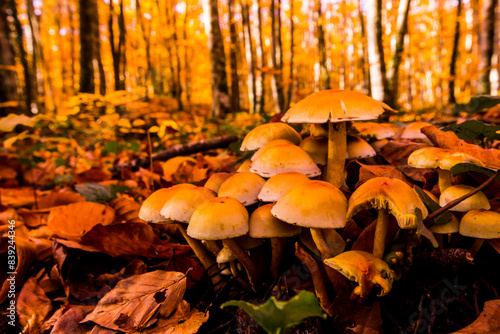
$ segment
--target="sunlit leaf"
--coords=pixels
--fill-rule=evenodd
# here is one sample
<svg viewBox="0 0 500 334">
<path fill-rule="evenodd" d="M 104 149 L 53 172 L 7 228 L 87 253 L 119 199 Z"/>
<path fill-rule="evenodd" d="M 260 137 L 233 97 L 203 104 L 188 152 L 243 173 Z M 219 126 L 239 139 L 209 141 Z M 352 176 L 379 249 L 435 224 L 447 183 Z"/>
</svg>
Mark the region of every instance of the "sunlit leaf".
<svg viewBox="0 0 500 334">
<path fill-rule="evenodd" d="M 460 139 L 465 140 L 476 140 L 483 141 L 484 138 L 489 141 L 498 140 L 500 139 L 500 134 L 496 132 L 500 130 L 500 126 L 487 125 L 481 121 L 475 120 L 469 120 L 462 123 L 448 126 L 442 129 L 444 131 L 453 131 Z"/>
<path fill-rule="evenodd" d="M 268 334 L 284 334 L 291 326 L 299 324 L 309 317 L 321 317 L 325 320 L 327 316 L 319 304 L 316 296 L 310 292 L 303 290 L 298 294 L 287 301 L 277 301 L 274 296 L 270 297 L 267 302 L 258 306 L 244 301 L 239 301 L 235 300 L 229 301 L 221 305 L 221 309 L 228 306 L 237 306 L 241 308 L 246 312 L 260 325 L 264 328 Z"/>
</svg>

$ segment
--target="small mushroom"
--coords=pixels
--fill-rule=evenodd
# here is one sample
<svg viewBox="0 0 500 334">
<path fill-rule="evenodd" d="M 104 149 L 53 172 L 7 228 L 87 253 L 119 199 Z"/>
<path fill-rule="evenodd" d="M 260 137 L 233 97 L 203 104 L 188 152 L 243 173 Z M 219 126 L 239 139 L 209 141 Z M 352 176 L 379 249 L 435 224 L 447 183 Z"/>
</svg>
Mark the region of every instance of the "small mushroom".
<svg viewBox="0 0 500 334">
<path fill-rule="evenodd" d="M 373 208 L 378 210 L 378 216 L 376 224 L 375 235 L 373 250 L 373 255 L 381 259 L 384 255 L 385 243 L 388 225 L 388 220 L 390 212 L 397 219 L 399 227 L 405 229 L 413 229 L 417 228 L 417 210 L 420 210 L 423 219 L 427 216 L 428 212 L 425 206 L 415 191 L 407 184 L 403 181 L 398 179 L 392 179 L 385 177 L 376 177 L 367 181 L 357 188 L 352 194 L 349 200 L 349 204 L 347 214 L 347 220 L 351 219 L 354 215 L 363 210 Z"/>
<path fill-rule="evenodd" d="M 218 194 L 219 197 L 230 197 L 236 199 L 246 206 L 248 206 L 258 202 L 257 196 L 261 190 L 266 181 L 260 176 L 251 172 L 241 172 L 228 177 L 221 185 Z"/>
<path fill-rule="evenodd" d="M 301 182 L 305 182 L 310 180 L 308 177 L 301 173 L 295 172 L 287 172 L 283 173 L 280 173 L 273 176 L 267 180 L 258 195 L 258 199 L 263 202 L 275 202 L 278 200 L 296 184 Z"/>
<path fill-rule="evenodd" d="M 328 137 L 316 136 L 311 136 L 306 138 L 301 142 L 299 146 L 307 152 L 311 157 L 316 164 L 324 166 L 327 164 L 328 148 Z"/>
<path fill-rule="evenodd" d="M 390 268 L 387 263 L 369 253 L 362 251 L 347 251 L 332 258 L 324 260 L 325 264 L 338 271 L 347 278 L 360 284 L 354 289 L 353 293 L 359 296 L 362 300 L 366 298 L 372 290 L 374 286 L 380 287 L 380 291 L 376 296 L 385 296 L 392 288 L 394 277 L 394 273 Z"/>
<path fill-rule="evenodd" d="M 275 122 L 273 123 L 268 123 L 260 125 L 251 130 L 245 137 L 242 142 L 240 150 L 243 151 L 251 151 L 256 150 L 262 147 L 269 142 L 276 139 L 284 139 L 288 140 L 297 146 L 301 142 L 302 138 L 298 132 L 288 124 L 280 122 Z"/>
<path fill-rule="evenodd" d="M 479 191 L 473 195 L 451 208 L 450 207 L 450 211 L 461 212 L 467 212 L 471 210 L 479 209 L 483 209 L 488 210 L 491 208 L 490 204 L 487 198 L 483 192 Z M 439 200 L 439 205 L 442 207 L 446 206 L 448 203 L 469 193 L 475 190 L 475 188 L 470 186 L 464 185 L 456 185 L 447 188 L 446 190 L 441 193 Z"/>
<path fill-rule="evenodd" d="M 493 211 L 489 211 L 482 209 L 475 210 L 472 210 L 466 213 L 461 219 L 459 233 L 464 236 L 476 238 L 470 249 L 471 254 L 473 255 L 477 254 L 485 239 L 493 239 L 500 238 L 500 213 Z"/>
<path fill-rule="evenodd" d="M 233 174 L 222 172 L 218 172 L 220 173 L 214 173 L 206 182 L 204 186 L 204 187 L 209 189 L 213 191 L 217 194 L 222 183 Z"/>
</svg>

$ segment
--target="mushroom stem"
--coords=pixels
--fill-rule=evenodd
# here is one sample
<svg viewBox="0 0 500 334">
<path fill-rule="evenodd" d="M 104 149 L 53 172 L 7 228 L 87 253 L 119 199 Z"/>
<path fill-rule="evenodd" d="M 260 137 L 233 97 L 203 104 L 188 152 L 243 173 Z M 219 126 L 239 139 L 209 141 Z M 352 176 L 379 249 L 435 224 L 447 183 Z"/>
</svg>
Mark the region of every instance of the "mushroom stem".
<svg viewBox="0 0 500 334">
<path fill-rule="evenodd" d="M 376 224 L 374 241 L 373 250 L 373 255 L 381 259 L 382 259 L 384 254 L 385 248 L 385 242 L 387 233 L 389 218 L 389 213 L 387 209 L 378 209 L 378 216 Z"/>
<path fill-rule="evenodd" d="M 218 290 L 220 287 L 219 282 L 223 279 L 218 273 L 218 268 L 214 259 L 212 255 L 209 253 L 200 240 L 194 239 L 187 234 L 185 225 L 181 223 L 177 224 L 179 230 L 203 266 L 207 271 L 214 285 L 214 289 Z"/>
<path fill-rule="evenodd" d="M 273 279 L 277 279 L 278 277 L 279 268 L 280 262 L 282 255 L 286 242 L 286 238 L 282 237 L 274 237 L 269 239 L 271 239 L 272 256 L 270 271 Z"/>
<path fill-rule="evenodd" d="M 319 301 L 320 305 L 327 314 L 331 316 L 333 315 L 330 310 L 331 303 L 330 301 L 322 278 L 317 263 L 311 255 L 307 252 L 297 243 L 295 243 L 295 254 L 300 261 L 309 269 L 311 276 L 316 295 Z"/>
<path fill-rule="evenodd" d="M 216 256 L 221 250 L 221 248 L 217 241 L 213 240 L 208 240 L 204 241 L 205 244 L 207 249 L 213 254 Z"/>
<path fill-rule="evenodd" d="M 440 249 L 444 249 L 443 236 L 442 234 L 434 233 L 434 236 L 436 240 L 438 243 L 438 248 Z M 447 234 L 446 237 L 447 238 L 448 238 Z"/>
<path fill-rule="evenodd" d="M 485 240 L 485 239 L 480 238 L 476 238 L 472 245 L 470 249 L 470 253 L 474 256 L 477 254 Z"/>
<path fill-rule="evenodd" d="M 328 135 L 328 155 L 325 180 L 338 188 L 342 186 L 344 182 L 344 171 L 346 155 L 346 122 L 339 122 L 333 123 L 328 121 L 329 128 Z"/>
<path fill-rule="evenodd" d="M 344 276 L 337 271 L 332 268 L 328 266 L 324 266 L 327 274 L 334 288 L 337 295 L 346 295 L 350 290 L 348 285 L 345 280 Z M 313 240 L 321 255 L 323 261 L 330 258 L 334 257 L 333 253 L 329 247 L 324 237 L 321 229 L 313 228 L 310 229 Z"/>
<path fill-rule="evenodd" d="M 223 244 L 229 248 L 233 254 L 240 262 L 246 270 L 248 278 L 252 287 L 254 291 L 256 291 L 261 277 L 261 273 L 255 265 L 252 260 L 236 241 L 233 239 L 224 239 Z"/>
<path fill-rule="evenodd" d="M 236 262 L 237 261 L 233 260 L 231 261 L 230 262 L 230 270 L 234 278 L 241 284 L 244 289 L 249 289 L 250 287 L 241 277 L 239 274 L 236 264 Z"/>
<path fill-rule="evenodd" d="M 439 189 L 441 193 L 446 189 L 452 186 L 451 177 L 451 173 L 449 170 L 445 170 L 440 168 L 437 168 L 438 178 L 438 183 Z"/>
</svg>

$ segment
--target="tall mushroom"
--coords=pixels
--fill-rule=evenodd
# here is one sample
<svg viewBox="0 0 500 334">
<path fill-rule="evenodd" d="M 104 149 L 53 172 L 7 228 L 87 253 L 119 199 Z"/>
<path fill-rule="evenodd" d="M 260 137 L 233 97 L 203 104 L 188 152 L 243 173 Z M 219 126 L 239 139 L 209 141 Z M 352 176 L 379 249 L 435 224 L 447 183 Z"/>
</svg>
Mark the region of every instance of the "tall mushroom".
<svg viewBox="0 0 500 334">
<path fill-rule="evenodd" d="M 379 258 L 383 257 L 388 224 L 389 212 L 397 219 L 399 227 L 405 229 L 417 228 L 417 210 L 420 210 L 423 219 L 427 216 L 428 212 L 425 206 L 415 191 L 407 184 L 403 181 L 398 179 L 392 179 L 385 177 L 376 177 L 367 181 L 357 188 L 351 195 L 347 212 L 347 221 L 360 211 L 373 208 L 378 210 L 378 216 L 376 224 L 373 255 Z"/>
<path fill-rule="evenodd" d="M 325 180 L 339 188 L 343 185 L 346 154 L 346 122 L 350 121 L 369 120 L 376 119 L 383 113 L 386 106 L 375 100 L 363 94 L 358 92 L 338 90 L 324 90 L 311 94 L 299 102 L 287 111 L 282 120 L 289 123 L 328 123 L 328 157 Z"/>
</svg>

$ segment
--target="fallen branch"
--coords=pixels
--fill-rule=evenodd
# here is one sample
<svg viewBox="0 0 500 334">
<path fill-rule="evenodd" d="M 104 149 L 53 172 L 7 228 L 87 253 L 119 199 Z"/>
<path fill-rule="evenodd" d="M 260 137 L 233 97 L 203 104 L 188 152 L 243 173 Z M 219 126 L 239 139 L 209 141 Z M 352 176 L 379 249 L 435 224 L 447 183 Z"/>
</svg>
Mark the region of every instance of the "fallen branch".
<svg viewBox="0 0 500 334">
<path fill-rule="evenodd" d="M 478 146 L 479 145 L 470 144 L 458 138 L 456 134 L 450 131 L 440 131 L 435 125 L 431 125 L 422 128 L 421 132 L 427 136 L 432 143 L 436 146 L 443 148 L 466 153 L 478 159 L 487 166 L 492 167 L 496 169 L 500 168 L 500 150 L 496 149 L 484 149 Z"/>
<path fill-rule="evenodd" d="M 176 145 L 168 149 L 152 155 L 151 160 L 149 157 L 133 160 L 127 163 L 120 163 L 110 169 L 111 172 L 117 172 L 124 168 L 137 169 L 141 167 L 145 168 L 150 165 L 150 161 L 165 161 L 171 158 L 178 156 L 188 155 L 213 149 L 226 147 L 233 142 L 239 140 L 238 136 L 233 135 L 229 136 L 225 136 L 212 139 L 195 142 L 182 145 L 183 144 Z"/>
<path fill-rule="evenodd" d="M 467 249 L 455 248 L 451 248 L 447 249 L 421 249 L 417 252 L 414 253 L 414 261 L 429 261 L 439 265 L 447 267 L 452 266 L 457 266 L 469 264 L 473 264 L 473 257 L 471 253 Z"/>
</svg>

